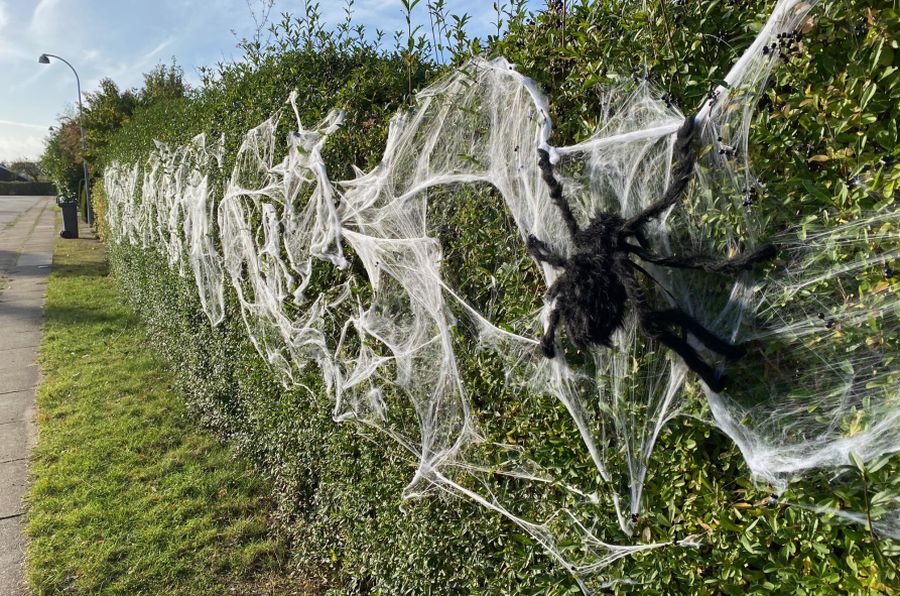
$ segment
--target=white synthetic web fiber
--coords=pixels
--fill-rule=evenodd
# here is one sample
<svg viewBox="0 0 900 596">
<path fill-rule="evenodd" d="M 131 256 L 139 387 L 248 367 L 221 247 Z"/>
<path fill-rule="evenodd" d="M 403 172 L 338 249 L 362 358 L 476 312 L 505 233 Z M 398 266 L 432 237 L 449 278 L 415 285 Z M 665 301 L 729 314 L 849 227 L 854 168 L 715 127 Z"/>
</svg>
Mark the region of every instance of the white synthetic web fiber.
<svg viewBox="0 0 900 596">
<path fill-rule="evenodd" d="M 586 142 L 551 148 L 547 98 L 505 60 L 474 61 L 420 93 L 416 109 L 392 119 L 384 156 L 377 168 L 337 184 L 330 181 L 320 151 L 343 117 L 337 110 L 308 130 L 299 119 L 285 157 L 275 155 L 277 121 L 271 118 L 245 135 L 217 212 L 217 237 L 204 172 L 212 165 L 202 136 L 174 151 L 161 143 L 145 164 L 141 194 L 136 193 L 138 168 L 113 164 L 106 173 L 113 239 L 160 250 L 183 273 L 186 258 L 192 265 L 203 305 L 213 324 L 222 318 L 222 271 L 235 289 L 250 340 L 289 386 L 298 386 L 302 374 L 314 363 L 334 401 L 335 420 L 353 420 L 389 434 L 418 458 L 418 467 L 405 492 L 408 497 L 441 490 L 469 498 L 519 524 L 588 589 L 591 576 L 618 558 L 670 542 L 614 545 L 594 533 L 592 519 L 610 502 L 624 534 L 630 536 L 654 445 L 664 424 L 680 412 L 687 367 L 641 332 L 632 314 L 614 338 L 615 349 L 592 348 L 584 364 L 569 363 L 562 349 L 551 362 L 540 357 L 536 340 L 553 304 L 515 320 L 496 320 L 469 302 L 443 269 L 446 248 L 433 231 L 438 213 L 471 188 L 494 188 L 522 243 L 532 234 L 568 254 L 572 242 L 537 170 L 536 147 L 548 148 L 578 221 L 583 225 L 598 209 L 633 215 L 661 197 L 670 177 L 674 135 L 685 116 L 664 103 L 647 83 L 606 91 L 603 124 Z M 802 240 L 783 239 L 786 267 L 762 282 L 747 273 L 721 287 L 722 278 L 644 265 L 657 282 L 655 301 L 682 307 L 723 338 L 776 346 L 780 356 L 803 366 L 768 369 L 758 392 L 706 393 L 715 423 L 737 442 L 756 477 L 783 487 L 791 477 L 813 467 L 846 465 L 851 452 L 865 461 L 897 450 L 900 432 L 895 351 L 888 340 L 897 330 L 896 286 L 868 294 L 864 304 L 845 286 L 897 251 L 897 216 L 893 213 L 808 233 Z M 765 232 L 742 202 L 756 187 L 745 157 L 752 108 L 777 60 L 761 51 L 778 33 L 795 29 L 812 6 L 808 1 L 780 0 L 758 37 L 696 116 L 707 152 L 682 203 L 646 228 L 654 249 L 665 254 L 751 250 Z M 557 480 L 529 455 L 529 447 L 487 444 L 460 368 L 460 351 L 489 353 L 505 362 L 508 385 L 524 393 L 554 395 L 568 411 L 599 479 L 606 492 Z M 497 476 L 528 485 L 527 498 L 539 503 L 551 492 L 564 492 L 567 506 L 555 508 L 542 520 L 523 519 Z M 316 272 L 348 266 L 342 247 L 350 246 L 366 270 L 367 280 L 344 273 L 342 285 L 314 296 L 307 292 Z M 736 382 L 767 357 L 764 347 L 746 358 L 735 371 Z M 860 248 L 852 262 L 834 264 L 834 243 Z M 547 287 L 560 272 L 544 265 L 540 272 Z M 412 406 L 415 422 L 403 419 L 402 399 Z M 719 153 L 723 145 L 739 149 L 737 160 Z M 819 311 L 842 323 L 828 328 Z M 474 339 L 459 342 L 462 328 Z"/>
<path fill-rule="evenodd" d="M 319 151 L 329 135 L 339 126 L 342 116 L 336 110 L 312 131 L 304 130 L 298 119 L 298 131 L 290 137 L 288 155 L 279 163 L 275 163 L 275 131 L 278 123 L 272 118 L 246 134 L 238 153 L 236 163 L 219 209 L 219 225 L 225 267 L 238 297 L 251 340 L 260 352 L 284 379 L 294 379 L 294 373 L 312 359 L 319 362 L 329 388 L 333 375 L 330 354 L 321 325 L 329 303 L 325 295 L 309 298 L 303 294 L 312 276 L 312 258 L 323 259 L 339 267 L 347 266 L 338 240 L 340 227 L 335 211 L 332 187 Z M 295 305 L 298 316 L 292 317 L 285 309 L 285 304 Z"/>
<path fill-rule="evenodd" d="M 851 511 L 822 506 L 812 507 L 805 505 L 793 504 L 826 516 L 832 516 L 836 519 L 865 526 L 871 525 L 871 529 L 880 536 L 900 541 L 900 498 L 894 496 L 881 503 L 873 503 L 869 516 L 862 512 Z"/>
<path fill-rule="evenodd" d="M 750 389 L 734 394 L 708 396 L 717 423 L 735 440 L 755 475 L 783 489 L 793 475 L 811 468 L 840 466 L 850 464 L 852 455 L 866 462 L 900 450 L 900 384 L 895 341 L 900 334 L 900 285 L 883 271 L 900 258 L 900 228 L 896 211 L 859 218 L 853 222 L 806 231 L 799 237 L 780 241 L 785 265 L 742 298 L 748 311 L 754 311 L 756 324 L 745 336 L 763 347 L 761 354 L 742 363 L 758 380 Z"/>
<path fill-rule="evenodd" d="M 157 149 L 150 154 L 145 167 L 141 195 L 136 192 L 140 168 L 139 163 L 129 167 L 114 163 L 104 171 L 104 182 L 108 197 L 116 197 L 108 201 L 107 223 L 114 241 L 156 247 L 167 256 L 169 264 L 177 267 L 180 275 L 185 276 L 187 264 L 192 270 L 203 310 L 215 326 L 224 318 L 224 278 L 221 257 L 216 248 L 212 225 L 214 221 L 214 202 L 210 200 L 209 175 L 212 168 L 221 166 L 224 155 L 224 138 L 211 148 L 207 148 L 206 135 L 200 134 L 173 151 L 166 145 L 157 141 Z"/>
</svg>

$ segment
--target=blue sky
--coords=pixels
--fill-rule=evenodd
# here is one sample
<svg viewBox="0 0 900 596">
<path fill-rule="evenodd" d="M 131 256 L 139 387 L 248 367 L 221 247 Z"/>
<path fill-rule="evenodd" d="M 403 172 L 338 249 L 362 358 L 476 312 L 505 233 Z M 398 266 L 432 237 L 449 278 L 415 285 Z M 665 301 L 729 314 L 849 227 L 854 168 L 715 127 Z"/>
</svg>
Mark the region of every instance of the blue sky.
<svg viewBox="0 0 900 596">
<path fill-rule="evenodd" d="M 37 158 L 43 150 L 43 140 L 58 114 L 75 104 L 76 90 L 74 75 L 64 64 L 54 61 L 49 65 L 38 64 L 37 59 L 42 52 L 58 54 L 73 64 L 81 78 L 83 92 L 95 89 L 102 78 L 110 77 L 122 88 L 134 87 L 142 81 L 142 74 L 161 62 L 169 63 L 174 55 L 190 82 L 197 82 L 196 67 L 239 58 L 236 42 L 255 31 L 248 0 L 0 0 L 0 113 L 0 162 L 23 158 Z M 404 26 L 400 0 L 355 0 L 354 21 L 365 25 L 371 31 L 378 27 L 390 33 Z M 491 0 L 447 0 L 451 12 L 472 14 L 471 34 L 482 35 L 493 30 L 494 15 Z M 343 20 L 345 6 L 341 0 L 323 0 L 320 4 L 324 20 L 333 24 Z M 276 0 L 272 18 L 283 12 L 302 12 L 303 0 Z M 418 16 L 421 23 L 427 20 L 423 1 Z M 258 7 L 261 0 L 250 0 L 250 6 Z M 533 5 L 543 5 L 543 0 L 532 0 Z"/>
</svg>

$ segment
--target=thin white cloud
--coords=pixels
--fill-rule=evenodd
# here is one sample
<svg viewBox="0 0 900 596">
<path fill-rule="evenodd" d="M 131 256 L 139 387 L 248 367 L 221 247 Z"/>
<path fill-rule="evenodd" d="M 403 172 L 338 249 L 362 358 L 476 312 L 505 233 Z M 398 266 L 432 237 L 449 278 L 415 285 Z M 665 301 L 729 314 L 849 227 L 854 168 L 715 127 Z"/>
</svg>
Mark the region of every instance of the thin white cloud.
<svg viewBox="0 0 900 596">
<path fill-rule="evenodd" d="M 47 135 L 40 125 L 20 126 L 22 122 L 54 122 L 59 112 L 76 113 L 77 105 L 73 76 L 63 64 L 43 66 L 36 63 L 41 52 L 52 52 L 67 57 L 79 72 L 83 92 L 93 92 L 103 78 L 110 77 L 122 90 L 141 85 L 145 72 L 174 54 L 193 85 L 199 84 L 196 66 L 243 60 L 243 52 L 236 47 L 237 40 L 253 34 L 255 27 L 245 0 L 129 0 L 117 2 L 105 0 L 0 0 L 0 69 L 8 83 L 0 87 L 0 130 L 0 141 L 5 159 L 42 151 L 37 137 Z M 364 24 L 371 39 L 376 28 L 386 31 L 385 46 L 393 46 L 392 32 L 405 27 L 401 3 L 396 0 L 355 0 L 353 24 Z M 471 14 L 470 33 L 483 36 L 493 31 L 491 3 L 484 0 L 452 0 L 447 2 L 450 12 Z M 322 18 L 330 27 L 344 19 L 344 0 L 332 0 L 321 3 Z M 282 11 L 302 15 L 304 2 L 300 0 L 278 0 L 269 16 L 270 24 L 280 22 Z M 423 1 L 415 10 L 414 23 L 422 25 L 421 33 L 431 36 L 428 14 Z M 527 0 L 530 6 L 539 7 L 545 0 Z M 252 0 L 251 6 L 260 6 L 259 2 Z"/>
<path fill-rule="evenodd" d="M 4 120 L 0 119 L 0 125 L 9 126 L 47 130 L 49 126 L 45 125 L 41 125 Z"/>
<path fill-rule="evenodd" d="M 165 49 L 171 46 L 174 42 L 174 38 L 170 36 L 164 40 L 155 47 L 132 61 L 125 64 L 120 64 L 116 69 L 107 69 L 105 76 L 110 76 L 109 71 L 113 72 L 112 78 L 115 80 L 122 75 L 141 76 L 147 68 L 159 60 L 157 59 Z"/>
<path fill-rule="evenodd" d="M 30 27 L 33 32 L 38 31 L 44 31 L 48 29 L 52 29 L 57 23 L 61 12 L 58 8 L 61 0 L 40 0 L 32 13 Z"/>
<path fill-rule="evenodd" d="M 33 55 L 19 45 L 11 43 L 9 40 L 4 39 L 0 39 L 0 61 L 12 62 L 14 61 L 26 59 Z"/>
<path fill-rule="evenodd" d="M 111 78 L 121 87 L 126 88 L 141 81 L 142 74 L 156 63 L 163 52 L 175 42 L 175 38 L 170 36 L 148 51 L 131 61 L 108 64 L 97 63 L 93 69 L 96 75 L 88 80 L 84 88 L 88 90 L 97 87 L 103 78 Z"/>
<path fill-rule="evenodd" d="M 158 55 L 164 50 L 168 47 L 171 46 L 174 41 L 174 37 L 169 37 L 161 43 L 138 59 L 137 63 L 145 63 L 156 57 Z"/>
<path fill-rule="evenodd" d="M 9 91 L 14 92 L 18 91 L 21 89 L 29 89 L 38 80 L 47 75 L 50 69 L 44 68 L 36 68 L 29 77 L 20 78 L 9 87 Z"/>
</svg>

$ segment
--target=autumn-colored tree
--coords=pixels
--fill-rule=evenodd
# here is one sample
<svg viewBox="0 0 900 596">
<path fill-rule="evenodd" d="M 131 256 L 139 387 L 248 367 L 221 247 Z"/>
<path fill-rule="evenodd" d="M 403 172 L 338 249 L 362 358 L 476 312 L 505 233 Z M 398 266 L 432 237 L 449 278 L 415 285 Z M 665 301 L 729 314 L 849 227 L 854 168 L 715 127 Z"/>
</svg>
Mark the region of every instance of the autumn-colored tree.
<svg viewBox="0 0 900 596">
<path fill-rule="evenodd" d="M 52 130 L 41 160 L 41 165 L 60 193 L 71 196 L 77 195 L 82 187 L 84 177 L 82 165 L 85 159 L 89 166 L 89 175 L 102 170 L 104 152 L 114 134 L 128 122 L 136 110 L 149 108 L 158 103 L 183 99 L 189 90 L 183 79 L 183 70 L 174 62 L 170 65 L 161 64 L 144 75 L 144 85 L 140 90 L 130 89 L 122 91 L 112 79 L 106 78 L 101 81 L 98 90 L 85 93 L 83 113 L 80 123 L 84 127 L 85 141 L 83 147 L 78 118 L 70 112 L 59 117 L 59 126 Z"/>
<path fill-rule="evenodd" d="M 56 187 L 60 194 L 68 196 L 74 196 L 78 193 L 79 185 L 83 180 L 81 143 L 79 127 L 77 121 L 69 117 L 63 117 L 59 124 L 48 138 L 41 160 L 42 167 Z"/>
</svg>

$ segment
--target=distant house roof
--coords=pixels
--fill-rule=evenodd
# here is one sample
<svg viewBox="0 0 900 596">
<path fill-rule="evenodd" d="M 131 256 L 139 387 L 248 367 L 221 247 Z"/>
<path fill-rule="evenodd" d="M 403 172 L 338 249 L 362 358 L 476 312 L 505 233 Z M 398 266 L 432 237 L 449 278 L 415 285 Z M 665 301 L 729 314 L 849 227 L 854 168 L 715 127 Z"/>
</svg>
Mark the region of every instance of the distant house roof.
<svg viewBox="0 0 900 596">
<path fill-rule="evenodd" d="M 0 165 L 0 182 L 27 182 L 27 179 L 17 173 L 13 172 L 9 170 L 4 166 Z"/>
</svg>

